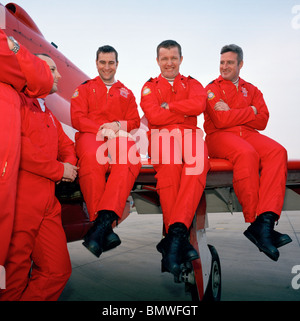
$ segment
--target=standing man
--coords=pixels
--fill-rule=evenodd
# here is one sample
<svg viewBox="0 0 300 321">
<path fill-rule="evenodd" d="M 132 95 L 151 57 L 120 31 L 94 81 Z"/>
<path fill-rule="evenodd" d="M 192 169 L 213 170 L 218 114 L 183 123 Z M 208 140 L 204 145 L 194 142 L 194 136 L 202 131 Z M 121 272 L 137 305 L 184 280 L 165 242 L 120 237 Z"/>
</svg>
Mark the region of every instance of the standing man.
<svg viewBox="0 0 300 321">
<path fill-rule="evenodd" d="M 96 64 L 99 76 L 82 84 L 74 93 L 71 103 L 71 116 L 73 127 L 80 131 L 75 135 L 77 155 L 79 159 L 79 182 L 91 221 L 96 221 L 85 237 L 83 245 L 99 258 L 102 252 L 116 247 L 121 243 L 119 236 L 112 231 L 112 223 L 122 217 L 126 202 L 141 167 L 134 140 L 130 136 L 129 132 L 139 127 L 140 119 L 133 93 L 119 81 L 115 79 L 118 63 L 118 53 L 112 46 L 103 46 L 98 49 L 96 56 Z M 110 168 L 110 173 L 106 182 L 106 176 Z"/>
<path fill-rule="evenodd" d="M 7 279 L 6 288 L 0 295 L 0 300 L 19 301 L 46 301 L 58 299 L 71 273 L 71 266 L 67 246 L 66 239 L 61 220 L 61 206 L 55 196 L 55 184 L 62 180 L 73 182 L 77 175 L 76 158 L 74 144 L 65 134 L 59 122 L 45 105 L 43 99 L 30 98 L 24 94 L 20 94 L 21 104 L 21 155 L 17 191 L 16 212 L 12 237 L 5 266 Z M 37 55 L 48 64 L 53 75 L 54 83 L 50 93 L 57 92 L 57 82 L 61 77 L 54 62 L 48 55 Z"/>
<path fill-rule="evenodd" d="M 141 105 L 149 124 L 149 154 L 156 173 L 157 187 L 163 214 L 163 220 L 166 236 L 157 246 L 158 251 L 163 255 L 162 263 L 164 268 L 178 278 L 180 271 L 180 264 L 186 261 L 190 261 L 199 258 L 198 254 L 188 240 L 190 227 L 206 183 L 206 176 L 208 169 L 207 151 L 203 138 L 203 131 L 197 127 L 197 117 L 206 109 L 206 94 L 201 84 L 191 77 L 185 77 L 178 72 L 183 59 L 180 45 L 176 41 L 166 40 L 157 46 L 157 62 L 161 72 L 159 76 L 146 82 L 142 90 Z"/>
<path fill-rule="evenodd" d="M 287 236 L 274 231 L 274 224 L 280 217 L 284 200 L 287 171 L 287 152 L 280 144 L 258 132 L 265 129 L 269 117 L 269 113 L 261 92 L 253 85 L 245 81 L 239 77 L 240 71 L 243 66 L 243 51 L 238 45 L 228 45 L 221 48 L 220 76 L 206 87 L 207 93 L 207 107 L 204 126 L 207 135 L 206 140 L 210 157 L 228 159 L 233 165 L 233 186 L 238 199 L 242 206 L 245 222 L 252 223 L 244 233 L 257 247 L 273 260 L 278 260 L 279 252 L 277 248 L 286 244 L 292 240 Z"/>
<path fill-rule="evenodd" d="M 24 91 L 28 96 L 35 97 L 45 97 L 51 90 L 53 83 L 53 77 L 48 66 L 45 62 L 31 54 L 25 47 L 17 43 L 15 39 L 7 37 L 3 30 L 0 30 L 0 206 L 1 210 L 0 217 L 0 242 L 1 246 L 0 255 L 0 266 L 4 266 L 11 237 L 15 212 L 15 208 L 17 184 L 20 156 L 21 135 L 20 130 L 21 126 L 20 119 L 20 100 L 18 92 Z"/>
</svg>

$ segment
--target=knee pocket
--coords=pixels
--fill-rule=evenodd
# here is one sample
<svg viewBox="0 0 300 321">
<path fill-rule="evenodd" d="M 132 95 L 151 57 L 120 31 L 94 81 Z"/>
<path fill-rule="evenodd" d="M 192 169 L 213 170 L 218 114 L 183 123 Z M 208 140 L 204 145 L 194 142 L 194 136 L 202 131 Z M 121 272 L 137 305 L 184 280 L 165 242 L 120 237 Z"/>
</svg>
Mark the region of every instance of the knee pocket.
<svg viewBox="0 0 300 321">
<path fill-rule="evenodd" d="M 235 183 L 242 180 L 250 177 L 250 172 L 249 168 L 245 167 L 245 168 L 238 169 L 233 171 L 233 183 Z"/>
</svg>

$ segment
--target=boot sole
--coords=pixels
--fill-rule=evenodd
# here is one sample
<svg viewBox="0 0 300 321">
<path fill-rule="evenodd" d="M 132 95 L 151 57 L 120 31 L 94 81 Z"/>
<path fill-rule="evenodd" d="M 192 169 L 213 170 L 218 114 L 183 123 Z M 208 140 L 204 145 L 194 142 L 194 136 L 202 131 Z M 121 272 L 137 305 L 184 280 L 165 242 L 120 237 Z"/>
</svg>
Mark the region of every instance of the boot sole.
<svg viewBox="0 0 300 321">
<path fill-rule="evenodd" d="M 103 252 L 105 252 L 114 248 L 120 245 L 121 243 L 121 239 L 120 241 L 119 237 L 116 237 L 116 238 L 112 240 L 108 243 L 105 244 L 105 246 L 103 246 Z"/>
<path fill-rule="evenodd" d="M 273 241 L 274 246 L 277 248 L 281 247 L 292 242 L 292 239 L 290 237 L 286 237 L 286 239 L 281 242 L 276 243 L 276 242 Z"/>
<path fill-rule="evenodd" d="M 191 262 L 192 261 L 200 258 L 198 254 L 198 253 L 196 254 L 188 255 L 184 255 L 184 257 L 182 259 L 182 263 L 189 262 Z M 158 252 L 162 254 L 163 258 L 166 255 L 165 250 L 164 252 L 163 247 L 159 242 L 156 247 Z"/>
<path fill-rule="evenodd" d="M 277 253 L 276 254 L 271 252 L 265 247 L 260 243 L 257 240 L 254 235 L 247 230 L 242 233 L 253 243 L 257 246 L 259 250 L 265 254 L 271 259 L 274 261 L 277 261 L 279 257 L 279 252 Z"/>
<path fill-rule="evenodd" d="M 102 253 L 110 250 L 120 245 L 121 243 L 121 241 L 119 237 L 115 234 L 115 236 L 109 240 L 108 241 L 102 249 L 100 249 L 97 242 L 93 241 L 89 241 L 85 240 L 82 244 L 93 254 L 97 257 L 99 258 Z"/>
<path fill-rule="evenodd" d="M 181 272 L 180 266 L 176 264 L 177 265 L 173 264 L 172 266 L 168 267 L 166 264 L 165 260 L 163 259 L 161 260 L 163 269 L 164 267 L 163 271 L 172 273 L 175 277 L 179 277 L 179 276 Z"/>
<path fill-rule="evenodd" d="M 98 244 L 96 242 L 92 241 L 86 242 L 88 241 L 84 241 L 82 244 L 93 254 L 97 257 L 99 258 L 102 252 L 102 249 L 99 249 Z"/>
</svg>

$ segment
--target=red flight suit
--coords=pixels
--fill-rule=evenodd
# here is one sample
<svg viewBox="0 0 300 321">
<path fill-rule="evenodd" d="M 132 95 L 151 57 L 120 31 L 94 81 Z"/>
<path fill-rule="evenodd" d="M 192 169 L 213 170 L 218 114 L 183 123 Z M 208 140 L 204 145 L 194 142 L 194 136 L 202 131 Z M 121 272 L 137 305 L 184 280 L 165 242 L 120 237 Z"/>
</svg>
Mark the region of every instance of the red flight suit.
<svg viewBox="0 0 300 321">
<path fill-rule="evenodd" d="M 17 92 L 24 90 L 29 96 L 36 97 L 46 96 L 51 90 L 53 83 L 53 78 L 49 66 L 43 61 L 37 57 L 29 53 L 26 48 L 20 45 L 20 49 L 16 55 L 9 48 L 7 42 L 7 38 L 3 30 L 0 30 L 0 206 L 1 210 L 0 219 L 0 242 L 1 246 L 0 255 L 0 265 L 4 265 L 9 245 L 13 223 L 15 209 L 17 178 L 19 165 L 21 136 L 20 131 L 20 99 Z"/>
<path fill-rule="evenodd" d="M 74 144 L 64 132 L 59 122 L 50 110 L 42 111 L 37 99 L 29 98 L 21 94 L 21 118 L 22 124 L 21 135 L 21 152 L 20 169 L 18 179 L 16 209 L 13 233 L 5 266 L 6 272 L 6 288 L 0 296 L 1 300 L 15 301 L 20 300 L 31 301 L 36 300 L 40 301 L 57 300 L 71 274 L 71 266 L 65 234 L 61 222 L 61 206 L 55 195 L 55 184 L 61 180 L 64 172 L 63 161 L 76 165 L 77 161 Z"/>
<path fill-rule="evenodd" d="M 186 77 L 179 74 L 174 81 L 173 86 L 164 78 L 161 75 L 154 79 L 150 79 L 144 86 L 142 90 L 141 101 L 141 105 L 149 124 L 149 130 L 148 134 L 149 142 L 149 154 L 156 173 L 157 185 L 157 191 L 159 195 L 163 214 L 164 227 L 167 233 L 170 225 L 179 222 L 185 224 L 189 229 L 206 184 L 206 175 L 209 168 L 208 162 L 207 149 L 203 137 L 203 133 L 201 129 L 197 128 L 197 116 L 204 112 L 206 105 L 206 95 L 203 87 L 198 81 L 190 77 Z M 169 110 L 162 108 L 161 104 L 165 102 L 169 104 Z M 165 138 L 170 138 L 170 147 Z M 196 160 L 191 157 L 196 155 Z M 158 143 L 159 135 L 161 140 Z M 197 169 L 194 173 L 193 169 Z M 198 169 L 199 162 L 201 163 Z"/>
<path fill-rule="evenodd" d="M 238 88 L 230 81 L 224 79 L 220 76 L 206 87 L 207 93 L 207 108 L 205 114 L 204 128 L 207 135 L 206 140 L 210 157 L 228 159 L 233 165 L 233 185 L 236 195 L 243 208 L 243 212 L 246 222 L 253 223 L 257 216 L 267 211 L 271 211 L 280 216 L 284 200 L 287 169 L 287 152 L 279 143 L 257 132 L 266 128 L 269 117 L 269 113 L 261 92 L 253 85 L 240 78 Z M 214 111 L 215 104 L 222 99 L 230 107 L 230 111 Z M 255 106 L 257 110 L 256 116 L 251 106 Z"/>
<path fill-rule="evenodd" d="M 98 211 L 103 210 L 112 210 L 121 218 L 128 197 L 141 167 L 140 161 L 133 163 L 128 159 L 129 151 L 137 153 L 134 141 L 128 138 L 123 137 L 106 140 L 97 141 L 96 138 L 99 128 L 102 124 L 116 121 L 120 122 L 122 130 L 128 132 L 139 127 L 140 119 L 133 93 L 120 82 L 118 80 L 108 91 L 106 86 L 99 76 L 80 85 L 73 95 L 71 103 L 71 114 L 72 124 L 78 131 L 75 136 L 76 145 L 76 152 L 79 159 L 79 183 L 86 203 L 89 216 L 91 221 L 95 220 Z M 114 159 L 111 163 L 99 156 L 104 149 L 106 158 L 108 154 Z M 127 159 L 123 162 L 118 161 L 122 155 Z M 110 174 L 106 182 L 106 176 L 110 166 Z"/>
</svg>

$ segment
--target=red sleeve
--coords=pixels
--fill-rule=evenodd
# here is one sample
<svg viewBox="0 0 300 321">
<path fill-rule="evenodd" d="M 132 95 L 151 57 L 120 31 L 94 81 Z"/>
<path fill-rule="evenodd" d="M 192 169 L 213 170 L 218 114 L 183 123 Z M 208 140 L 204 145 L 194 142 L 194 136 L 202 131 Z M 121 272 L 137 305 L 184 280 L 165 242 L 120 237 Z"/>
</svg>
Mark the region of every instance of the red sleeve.
<svg viewBox="0 0 300 321">
<path fill-rule="evenodd" d="M 0 28 L 0 67 L 1 65 L 0 72 L 0 81 L 12 85 L 17 91 L 21 91 L 26 85 L 26 80 L 19 67 L 18 62 L 15 55 L 9 48 L 7 42 L 7 37 L 5 33 Z"/>
<path fill-rule="evenodd" d="M 30 97 L 39 97 L 43 98 L 47 96 L 50 92 L 52 88 L 53 84 L 53 77 L 50 69 L 48 64 L 44 61 L 29 52 L 25 47 L 21 45 L 20 49 L 16 55 L 20 68 L 25 77 L 27 85 L 25 91 L 26 95 Z"/>
<path fill-rule="evenodd" d="M 206 93 L 201 83 L 194 79 L 190 78 L 189 81 L 189 97 L 186 99 L 169 103 L 169 107 L 171 112 L 176 112 L 183 115 L 190 116 L 197 116 L 204 112 L 206 108 Z"/>
<path fill-rule="evenodd" d="M 61 180 L 64 172 L 64 167 L 62 163 L 55 159 L 51 159 L 35 144 L 31 140 L 26 134 L 28 132 L 30 125 L 30 110 L 24 104 L 21 108 L 21 149 L 20 168 L 26 171 L 36 175 L 44 177 L 51 180 L 55 182 Z"/>
<path fill-rule="evenodd" d="M 140 106 L 144 112 L 147 119 L 151 125 L 158 126 L 168 125 L 175 124 L 184 123 L 184 115 L 180 113 L 172 112 L 161 107 L 161 103 L 156 95 L 155 88 L 151 82 L 147 82 L 142 89 L 141 100 Z"/>
<path fill-rule="evenodd" d="M 56 119 L 54 115 L 52 113 L 54 120 L 55 118 L 56 127 L 58 131 L 58 160 L 64 163 L 69 163 L 75 166 L 77 163 L 77 159 L 74 144 L 70 138 L 66 135 L 62 127 L 60 122 Z"/>
<path fill-rule="evenodd" d="M 88 89 L 86 85 L 81 85 L 75 91 L 71 100 L 71 116 L 72 126 L 80 132 L 83 132 L 97 134 L 99 129 L 99 125 L 88 117 L 89 106 L 88 99 Z"/>
<path fill-rule="evenodd" d="M 206 87 L 207 95 L 207 106 L 206 110 L 208 114 L 213 122 L 216 128 L 220 129 L 233 127 L 245 124 L 251 121 L 255 120 L 255 115 L 251 106 L 246 107 L 237 109 L 235 108 L 231 109 L 228 111 L 215 111 L 214 107 L 216 103 L 221 100 L 221 96 L 220 89 L 214 84 L 210 84 Z"/>
<path fill-rule="evenodd" d="M 20 49 L 16 55 L 8 47 L 6 34 L 0 29 L 0 81 L 11 85 L 19 92 L 23 90 L 25 86 L 27 86 L 25 90 L 28 96 L 35 97 L 44 97 L 48 95 L 53 85 L 53 77 L 48 64 L 29 52 L 24 46 L 20 45 Z"/>
<path fill-rule="evenodd" d="M 49 179 L 55 182 L 60 181 L 62 177 L 64 172 L 64 167 L 62 163 L 56 160 L 51 160 L 45 155 L 43 153 L 39 147 L 33 144 L 29 138 L 25 136 L 21 136 L 21 142 L 22 146 L 21 155 L 20 168 L 36 175 L 44 177 Z"/>
<path fill-rule="evenodd" d="M 251 121 L 246 123 L 246 125 L 252 128 L 259 130 L 264 130 L 266 127 L 268 122 L 269 116 L 269 112 L 266 104 L 263 97 L 262 93 L 255 87 L 254 95 L 251 103 L 257 110 L 257 114 L 255 115 L 255 119 Z"/>
<path fill-rule="evenodd" d="M 140 124 L 140 117 L 138 111 L 136 102 L 133 93 L 130 93 L 130 100 L 128 108 L 124 120 L 117 120 L 119 121 L 121 125 L 121 129 L 127 130 L 127 132 L 129 132 L 135 129 L 139 128 Z"/>
</svg>

